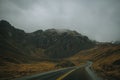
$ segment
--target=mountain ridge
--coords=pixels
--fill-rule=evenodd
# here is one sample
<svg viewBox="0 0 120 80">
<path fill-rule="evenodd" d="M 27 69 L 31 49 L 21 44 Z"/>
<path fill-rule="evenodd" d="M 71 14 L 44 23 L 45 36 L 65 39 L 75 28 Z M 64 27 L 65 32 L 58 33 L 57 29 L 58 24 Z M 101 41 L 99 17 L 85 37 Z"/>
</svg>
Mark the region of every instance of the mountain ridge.
<svg viewBox="0 0 120 80">
<path fill-rule="evenodd" d="M 52 58 L 50 59 L 63 58 L 68 57 L 73 55 L 77 52 L 81 50 L 90 48 L 94 46 L 95 44 L 94 42 L 90 40 L 87 36 L 84 36 L 79 33 L 75 31 L 67 30 L 49 29 L 48 29 L 44 31 L 42 30 L 38 30 L 34 32 L 30 33 L 26 33 L 24 30 L 18 29 L 14 27 L 8 22 L 4 20 L 1 20 L 0 23 L 0 37 L 1 45 L 0 43 L 1 51 L 5 53 L 6 51 L 8 52 L 15 53 L 19 53 L 19 55 L 26 56 L 30 59 L 38 58 L 38 60 L 42 58 Z M 7 57 L 8 53 L 6 53 L 6 55 Z M 16 58 L 17 60 L 17 55 Z"/>
</svg>

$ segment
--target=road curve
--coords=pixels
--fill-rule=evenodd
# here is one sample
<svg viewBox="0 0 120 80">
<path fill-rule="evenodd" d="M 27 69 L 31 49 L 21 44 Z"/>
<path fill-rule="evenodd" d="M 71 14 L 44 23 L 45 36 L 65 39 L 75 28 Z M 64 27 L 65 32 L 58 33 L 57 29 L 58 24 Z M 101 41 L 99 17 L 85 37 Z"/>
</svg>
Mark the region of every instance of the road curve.
<svg viewBox="0 0 120 80">
<path fill-rule="evenodd" d="M 86 62 L 88 63 L 88 66 L 85 67 L 86 72 L 91 76 L 92 80 L 104 80 L 102 78 L 97 76 L 97 74 L 93 71 L 95 70 L 91 69 L 92 63 L 91 61 Z"/>
<path fill-rule="evenodd" d="M 88 61 L 86 64 L 79 67 L 71 67 L 57 70 L 53 71 L 45 72 L 46 73 L 37 74 L 32 76 L 22 77 L 24 78 L 13 79 L 16 80 L 103 80 L 103 79 L 98 77 L 93 70 L 90 69 L 92 68 L 90 68 L 92 64 L 92 62 Z"/>
<path fill-rule="evenodd" d="M 52 71 L 42 73 L 30 76 L 28 76 L 20 78 L 14 79 L 15 80 L 55 80 L 62 75 L 70 71 L 71 70 L 78 68 L 79 67 L 68 67 L 70 68 L 65 68 Z"/>
</svg>

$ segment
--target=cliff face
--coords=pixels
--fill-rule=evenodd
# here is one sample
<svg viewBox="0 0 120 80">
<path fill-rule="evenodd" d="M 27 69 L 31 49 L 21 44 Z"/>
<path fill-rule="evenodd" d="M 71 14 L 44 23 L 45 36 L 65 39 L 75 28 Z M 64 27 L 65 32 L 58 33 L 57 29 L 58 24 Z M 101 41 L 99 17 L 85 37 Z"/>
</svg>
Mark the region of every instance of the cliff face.
<svg viewBox="0 0 120 80">
<path fill-rule="evenodd" d="M 18 57 L 18 55 L 22 57 L 25 56 L 23 57 L 27 56 L 28 59 L 38 58 L 38 59 L 43 58 L 61 58 L 68 57 L 76 53 L 81 50 L 90 48 L 94 46 L 96 44 L 90 40 L 89 40 L 87 36 L 84 36 L 77 32 L 76 31 L 66 30 L 49 29 L 44 31 L 43 30 L 39 30 L 31 33 L 26 33 L 22 30 L 14 28 L 9 22 L 3 20 L 1 21 L 0 22 L 0 50 L 1 54 L 0 55 L 3 56 L 3 53 L 5 57 L 9 58 L 11 57 L 7 57 L 8 54 L 9 56 L 11 52 L 11 56 L 14 55 L 16 56 L 13 58 L 17 59 Z"/>
</svg>

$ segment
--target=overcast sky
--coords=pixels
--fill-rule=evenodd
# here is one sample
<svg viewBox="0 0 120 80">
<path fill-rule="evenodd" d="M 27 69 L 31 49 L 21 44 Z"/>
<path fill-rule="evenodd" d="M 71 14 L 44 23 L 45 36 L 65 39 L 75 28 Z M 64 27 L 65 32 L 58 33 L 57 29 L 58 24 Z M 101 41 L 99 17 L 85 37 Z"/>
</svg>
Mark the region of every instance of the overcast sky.
<svg viewBox="0 0 120 80">
<path fill-rule="evenodd" d="M 32 32 L 39 29 L 43 29 L 43 30 L 52 28 L 61 29 L 66 29 L 75 30 L 82 34 L 86 35 L 90 38 L 94 40 L 101 41 L 111 41 L 120 40 L 120 0 L 0 0 L 0 20 L 3 19 L 9 21 L 12 25 L 16 27 L 24 30 L 27 32 Z"/>
</svg>

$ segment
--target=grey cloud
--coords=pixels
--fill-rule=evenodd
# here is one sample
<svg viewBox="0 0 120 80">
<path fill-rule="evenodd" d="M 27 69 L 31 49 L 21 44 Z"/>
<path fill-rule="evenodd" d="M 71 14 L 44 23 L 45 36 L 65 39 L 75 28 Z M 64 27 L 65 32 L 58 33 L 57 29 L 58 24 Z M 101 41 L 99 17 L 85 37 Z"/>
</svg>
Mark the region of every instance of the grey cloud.
<svg viewBox="0 0 120 80">
<path fill-rule="evenodd" d="M 120 40 L 119 33 L 120 35 L 120 0 L 0 0 L 0 19 L 4 19 L 7 20 L 13 25 L 18 28 L 23 29 L 27 32 L 32 32 L 39 29 L 47 29 L 52 28 L 63 29 L 67 29 L 76 30 L 81 33 L 86 35 L 92 39 L 100 41 L 111 41 Z"/>
</svg>

